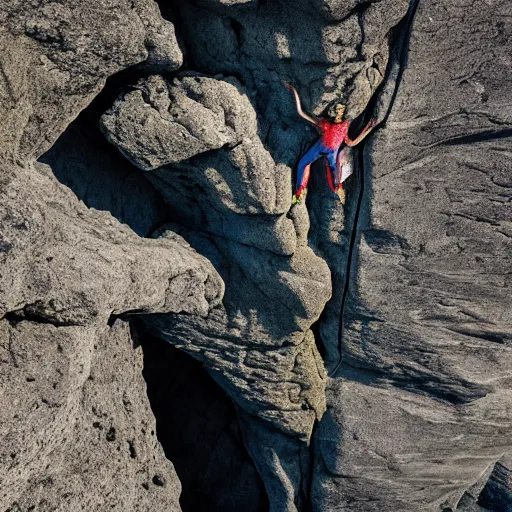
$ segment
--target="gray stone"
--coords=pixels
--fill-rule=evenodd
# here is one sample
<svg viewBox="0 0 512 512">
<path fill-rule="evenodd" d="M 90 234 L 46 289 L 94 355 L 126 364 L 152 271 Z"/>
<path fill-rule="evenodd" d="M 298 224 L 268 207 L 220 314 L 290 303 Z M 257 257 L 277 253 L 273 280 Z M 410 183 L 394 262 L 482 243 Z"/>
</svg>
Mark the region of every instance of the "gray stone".
<svg viewBox="0 0 512 512">
<path fill-rule="evenodd" d="M 179 483 L 154 436 L 155 426 L 141 375 L 140 355 L 119 315 L 146 329 L 196 358 L 235 403 L 245 446 L 263 480 L 272 512 L 308 509 L 377 512 L 509 510 L 510 506 L 510 384 L 511 304 L 509 292 L 511 226 L 509 161 L 510 7 L 502 0 L 471 10 L 462 2 L 421 1 L 407 51 L 414 1 L 310 0 L 259 2 L 248 0 L 178 0 L 163 12 L 178 23 L 188 70 L 170 78 L 184 61 L 172 27 L 151 0 L 102 0 L 96 3 L 0 0 L 0 219 L 0 351 L 2 394 L 0 408 L 0 506 L 8 510 L 178 510 Z M 363 148 L 352 151 L 356 171 L 346 188 L 347 202 L 344 208 L 326 187 L 323 163 L 315 165 L 306 204 L 291 206 L 293 170 L 301 154 L 318 135 L 297 116 L 292 96 L 280 80 L 295 84 L 309 113 L 326 116 L 341 101 L 356 133 L 373 112 L 384 125 Z M 239 467 L 253 510 L 265 504 L 253 473 L 228 435 L 213 436 L 226 451 L 226 478 Z M 211 500 L 213 510 L 243 507 L 243 496 L 232 502 L 229 486 L 218 486 L 226 494 Z M 211 494 L 216 477 L 199 456 L 197 468 Z M 98 102 L 69 127 L 114 74 Z M 101 128 L 113 147 L 98 142 L 96 124 L 102 113 Z M 327 380 L 314 337 L 334 378 Z M 215 411 L 212 424 L 222 424 L 221 412 Z"/>
<path fill-rule="evenodd" d="M 2 409 L 3 453 L 0 457 L 1 507 L 59 503 L 69 503 L 60 510 L 96 508 L 110 496 L 113 503 L 124 503 L 135 511 L 173 502 L 177 511 L 177 484 L 154 437 L 149 445 L 147 435 L 134 430 L 137 423 L 123 416 L 120 395 L 118 402 L 111 386 L 102 386 L 92 404 L 109 405 L 105 421 L 121 435 L 123 458 L 110 460 L 109 451 L 91 441 L 90 406 L 80 401 L 89 391 L 90 365 L 99 365 L 97 378 L 110 384 L 113 378 L 104 372 L 116 357 L 122 366 L 115 370 L 122 376 L 124 387 L 131 385 L 131 399 L 149 433 L 152 419 L 140 373 L 140 360 L 134 360 L 128 334 L 110 339 L 96 363 L 92 357 L 93 348 L 104 335 L 110 315 L 135 310 L 141 312 L 187 311 L 192 314 L 206 315 L 221 299 L 224 285 L 209 263 L 182 241 L 141 239 L 107 213 L 89 210 L 67 189 L 56 181 L 47 166 L 39 164 L 35 167 L 8 169 L 15 174 L 2 192 L 2 275 L 0 280 L 2 321 L 1 347 L 4 353 L 1 377 L 3 384 Z M 162 491 L 144 490 L 146 475 L 150 486 L 154 471 L 167 475 Z M 143 456 L 139 463 L 125 466 L 131 444 Z M 107 459 L 111 477 L 107 478 L 100 462 Z M 137 381 L 124 368 L 124 364 L 139 372 Z M 118 354 L 113 348 L 117 341 L 125 343 Z M 120 474 L 125 476 L 123 486 L 115 483 Z M 75 449 L 83 455 L 83 463 L 73 454 Z M 114 442 L 114 430 L 108 436 Z"/>
<path fill-rule="evenodd" d="M 107 213 L 86 209 L 68 189 L 57 182 L 46 165 L 38 164 L 36 168 L 20 169 L 0 194 L 1 198 L 2 237 L 7 248 L 0 254 L 4 271 L 0 278 L 0 313 L 4 315 L 34 305 L 45 309 L 45 317 L 51 317 L 54 322 L 84 325 L 99 321 L 105 323 L 112 313 L 117 314 L 136 309 L 147 312 L 182 311 L 204 315 L 221 300 L 223 285 L 211 264 L 180 243 L 142 239 Z M 87 286 L 81 286 L 80 277 L 87 278 Z M 158 253 L 153 265 L 147 264 Z"/>
<path fill-rule="evenodd" d="M 510 207 L 506 206 L 510 199 L 507 152 L 512 116 L 502 105 L 507 102 L 503 85 L 511 79 L 506 46 L 492 43 L 497 26 L 510 31 L 502 15 L 505 4 L 496 4 L 491 10 L 471 18 L 464 15 L 464 8 L 445 1 L 420 2 L 412 34 L 408 61 L 391 114 L 384 129 L 378 132 L 364 150 L 364 185 L 354 258 L 343 319 L 342 366 L 328 388 L 328 413 L 317 432 L 318 465 L 314 471 L 313 503 L 315 510 L 335 509 L 357 511 L 454 510 L 467 489 L 509 449 L 512 426 L 510 419 L 511 305 L 508 289 Z M 338 324 L 320 330 L 331 353 L 338 349 Z"/>
<path fill-rule="evenodd" d="M 102 88 L 107 76 L 159 54 L 159 69 L 173 70 L 178 64 L 178 54 L 171 55 L 172 42 L 158 46 L 148 34 L 151 26 L 172 33 L 153 2 L 101 1 L 91 7 L 79 2 L 3 2 L 1 6 L 0 107 L 1 201 L 0 212 L 0 309 L 1 395 L 0 506 L 3 510 L 179 510 L 180 485 L 171 464 L 166 460 L 155 435 L 155 425 L 144 386 L 140 351 L 134 351 L 127 326 L 118 320 L 109 328 L 108 321 L 129 311 L 168 312 L 172 310 L 204 315 L 221 300 L 224 285 L 211 265 L 181 239 L 144 240 L 108 213 L 89 209 L 67 188 L 58 182 L 50 166 L 32 161 L 54 143 L 57 137 Z M 97 154 L 88 162 L 82 161 L 66 175 L 77 179 L 80 171 L 101 177 Z M 80 133 L 72 130 L 66 134 L 68 166 L 78 157 Z M 139 231 L 151 231 L 158 209 L 148 208 L 145 221 L 138 224 Z M 56 174 L 66 174 L 60 158 L 47 154 L 47 161 L 57 167 Z M 146 193 L 156 195 L 146 181 Z M 103 165 L 116 165 L 106 157 Z M 102 206 L 108 210 L 106 194 Z M 85 143 L 82 151 L 93 149 Z"/>
<path fill-rule="evenodd" d="M 142 377 L 141 349 L 133 350 L 128 324 L 119 321 L 111 328 L 85 330 L 78 326 L 61 327 L 28 321 L 11 324 L 5 319 L 0 321 L 0 351 L 2 362 L 2 403 L 0 419 L 3 433 L 0 454 L 0 503 L 3 510 L 147 510 L 154 507 L 176 511 L 181 510 L 178 503 L 180 485 L 171 463 L 166 460 L 155 434 L 155 423 L 145 392 L 145 383 Z M 156 474 L 165 480 L 164 486 L 156 486 L 152 481 Z"/>
<path fill-rule="evenodd" d="M 132 65 L 153 59 L 152 67 L 158 61 L 166 71 L 177 68 L 181 60 L 170 24 L 162 19 L 153 0 L 102 0 L 90 5 L 79 0 L 65 2 L 1 0 L 0 9 L 2 70 L 0 76 L 1 101 L 0 106 L 2 158 L 21 163 L 28 157 L 36 157 L 48 150 L 65 128 L 102 88 L 107 77 Z M 166 39 L 166 43 L 159 43 L 160 36 L 155 36 L 155 29 Z"/>
<path fill-rule="evenodd" d="M 99 210 L 108 211 L 121 222 L 127 225 L 140 236 L 147 237 L 158 227 L 167 221 L 168 209 L 160 195 L 137 168 L 129 163 L 122 155 L 112 149 L 101 133 L 97 124 L 97 117 L 83 114 L 71 124 L 47 153 L 41 157 L 39 161 L 48 164 L 59 181 L 70 188 L 78 198 L 90 207 Z"/>
<path fill-rule="evenodd" d="M 104 114 L 101 125 L 106 136 L 126 157 L 143 170 L 151 170 L 170 163 L 179 162 L 197 154 L 221 147 L 226 144 L 237 142 L 232 132 L 225 124 L 225 116 L 223 111 L 219 109 L 215 112 L 189 97 L 181 87 L 172 87 L 168 90 L 168 84 L 162 77 L 154 76 L 142 81 L 136 90 L 125 95 L 115 103 L 112 109 Z"/>
<path fill-rule="evenodd" d="M 509 453 L 501 458 L 496 464 L 490 465 L 487 469 L 480 477 L 477 482 L 466 491 L 457 506 L 457 511 L 462 512 L 485 512 L 490 510 L 505 511 L 509 510 L 512 506 L 512 481 L 511 472 L 512 460 Z"/>
<path fill-rule="evenodd" d="M 282 164 L 276 164 L 259 139 L 255 112 L 237 79 L 195 75 L 180 77 L 170 84 L 161 77 L 154 76 L 140 81 L 135 91 L 119 98 L 114 105 L 102 118 L 102 128 L 108 139 L 132 162 L 144 171 L 155 170 L 146 175 L 172 208 L 174 220 L 189 228 L 204 231 L 235 241 L 285 255 L 293 255 L 297 246 L 297 234 L 293 221 L 285 214 L 289 208 L 291 195 L 290 168 Z"/>
<path fill-rule="evenodd" d="M 169 315 L 149 316 L 145 322 L 158 335 L 205 363 L 211 374 L 242 409 L 271 423 L 273 427 L 304 441 L 309 440 L 314 422 L 324 413 L 324 370 L 309 327 L 316 319 L 330 295 L 329 272 L 322 260 L 315 257 L 309 248 L 303 248 L 290 259 L 236 243 L 182 230 L 178 232 L 185 237 L 197 251 L 207 256 L 220 273 L 227 287 L 222 306 L 212 309 L 208 317 Z"/>
<path fill-rule="evenodd" d="M 2 428 L 10 432 L 3 438 L 0 457 L 2 486 L 0 501 L 4 510 L 29 510 L 33 507 L 42 510 L 145 510 L 156 507 L 179 511 L 178 498 L 180 486 L 171 464 L 165 458 L 155 435 L 155 424 L 145 392 L 145 384 L 141 374 L 142 362 L 140 349 L 135 352 L 132 347 L 128 325 L 120 322 L 109 328 L 85 331 L 82 327 L 62 327 L 23 321 L 14 326 L 2 319 L 1 352 L 5 361 L 2 373 L 5 391 L 2 397 Z M 165 485 L 157 487 L 151 482 L 155 475 L 165 478 Z"/>
<path fill-rule="evenodd" d="M 132 8 L 140 18 L 145 28 L 145 35 L 144 44 L 148 54 L 146 60 L 137 66 L 141 70 L 155 73 L 162 72 L 171 72 L 181 67 L 183 63 L 183 55 L 176 38 L 174 25 L 161 17 L 158 3 L 145 0 L 134 0 L 131 5 Z"/>
<path fill-rule="evenodd" d="M 307 507 L 308 501 L 306 497 L 308 493 L 307 482 L 304 478 L 304 468 L 308 467 L 310 463 L 309 447 L 307 443 L 297 443 L 296 439 L 285 434 L 272 429 L 270 425 L 260 420 L 257 420 L 241 413 L 240 420 L 243 427 L 245 445 L 253 458 L 261 475 L 264 480 L 267 493 L 271 497 L 269 512 L 275 512 L 279 511 L 292 512 Z"/>
</svg>

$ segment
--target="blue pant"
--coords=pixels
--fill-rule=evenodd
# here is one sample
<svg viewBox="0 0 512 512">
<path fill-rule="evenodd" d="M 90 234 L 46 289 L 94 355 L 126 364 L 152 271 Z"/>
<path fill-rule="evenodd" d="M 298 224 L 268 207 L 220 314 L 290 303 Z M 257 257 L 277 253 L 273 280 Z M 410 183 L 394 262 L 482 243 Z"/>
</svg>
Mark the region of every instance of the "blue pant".
<svg viewBox="0 0 512 512">
<path fill-rule="evenodd" d="M 341 182 L 341 171 L 338 173 L 337 164 L 337 159 L 339 148 L 334 149 L 330 149 L 323 145 L 321 138 L 303 155 L 303 157 L 299 160 L 296 184 L 296 197 L 299 199 L 303 191 L 307 186 L 310 174 L 310 165 L 315 161 L 321 158 L 326 158 L 328 166 L 327 172 L 331 172 L 332 177 L 328 175 L 328 179 L 331 189 L 335 191 Z"/>
</svg>

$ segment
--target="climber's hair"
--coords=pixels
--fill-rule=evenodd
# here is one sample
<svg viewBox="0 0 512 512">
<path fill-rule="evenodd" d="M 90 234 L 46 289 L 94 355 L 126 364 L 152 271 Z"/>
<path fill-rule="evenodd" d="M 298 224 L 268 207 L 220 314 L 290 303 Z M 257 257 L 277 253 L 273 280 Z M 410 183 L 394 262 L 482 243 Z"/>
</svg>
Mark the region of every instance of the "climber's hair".
<svg viewBox="0 0 512 512">
<path fill-rule="evenodd" d="M 335 109 L 335 117 L 334 122 L 337 123 L 341 123 L 343 119 L 345 111 L 345 106 L 341 104 L 336 104 Z"/>
</svg>

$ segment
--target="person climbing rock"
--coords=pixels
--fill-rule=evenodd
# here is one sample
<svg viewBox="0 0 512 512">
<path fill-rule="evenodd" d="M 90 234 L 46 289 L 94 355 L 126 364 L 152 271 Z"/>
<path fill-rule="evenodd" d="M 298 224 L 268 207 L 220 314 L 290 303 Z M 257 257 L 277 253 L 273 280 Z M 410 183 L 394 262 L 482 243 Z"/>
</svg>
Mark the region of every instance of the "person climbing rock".
<svg viewBox="0 0 512 512">
<path fill-rule="evenodd" d="M 294 204 L 300 201 L 303 193 L 307 186 L 310 174 L 310 167 L 313 162 L 321 158 L 325 158 L 328 183 L 332 191 L 337 194 L 344 203 L 344 192 L 342 186 L 343 181 L 352 173 L 348 147 L 356 146 L 368 135 L 376 123 L 373 119 L 354 140 L 349 138 L 348 133 L 350 121 L 343 121 L 345 107 L 340 104 L 336 105 L 336 113 L 334 123 L 324 119 L 315 119 L 307 114 L 302 110 L 300 98 L 295 88 L 290 84 L 283 82 L 294 94 L 298 113 L 301 117 L 318 127 L 321 133 L 321 137 L 303 156 L 299 162 L 296 183 L 296 191 L 292 202 Z"/>
</svg>

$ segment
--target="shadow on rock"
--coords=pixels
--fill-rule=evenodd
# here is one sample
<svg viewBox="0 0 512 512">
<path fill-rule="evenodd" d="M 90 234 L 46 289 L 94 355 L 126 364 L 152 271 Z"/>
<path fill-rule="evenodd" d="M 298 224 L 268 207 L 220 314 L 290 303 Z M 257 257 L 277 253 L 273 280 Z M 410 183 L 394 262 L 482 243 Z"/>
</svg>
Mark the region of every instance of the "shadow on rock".
<svg viewBox="0 0 512 512">
<path fill-rule="evenodd" d="M 243 444 L 239 431 L 235 407 L 227 396 L 213 381 L 198 362 L 173 346 L 147 334 L 138 328 L 138 339 L 144 350 L 144 367 L 143 374 L 147 384 L 148 394 L 157 424 L 157 435 L 164 448 L 166 455 L 173 463 L 183 488 L 179 504 L 184 512 L 234 512 L 242 510 L 249 512 L 263 512 L 269 508 L 262 482 Z"/>
</svg>

